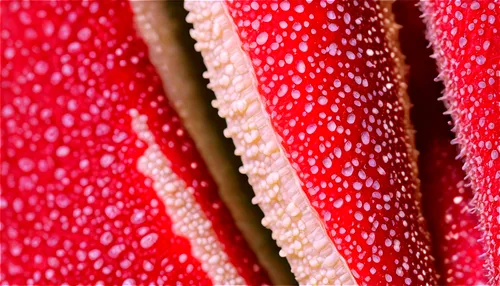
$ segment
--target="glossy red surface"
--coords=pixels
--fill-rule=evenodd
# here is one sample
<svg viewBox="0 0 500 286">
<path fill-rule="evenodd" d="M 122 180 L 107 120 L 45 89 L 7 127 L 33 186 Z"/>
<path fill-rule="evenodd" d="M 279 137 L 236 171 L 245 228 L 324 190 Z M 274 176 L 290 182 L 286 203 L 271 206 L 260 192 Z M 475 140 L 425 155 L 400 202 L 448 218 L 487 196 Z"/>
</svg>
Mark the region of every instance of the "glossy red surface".
<svg viewBox="0 0 500 286">
<path fill-rule="evenodd" d="M 492 284 L 500 284 L 500 134 L 499 121 L 500 107 L 499 100 L 500 82 L 499 78 L 500 48 L 500 5 L 495 1 L 427 1 L 422 3 L 425 18 L 428 24 L 428 37 L 433 45 L 442 79 L 446 87 L 444 100 L 451 114 L 455 126 L 456 140 L 460 147 L 460 154 L 465 162 L 464 167 L 475 191 L 477 207 L 481 220 L 481 226 L 484 231 L 487 250 L 486 259 Z"/>
<path fill-rule="evenodd" d="M 147 147 L 132 129 L 132 119 L 129 112 L 133 109 L 148 117 L 148 125 L 174 173 L 190 188 L 212 226 L 230 261 L 249 284 L 268 283 L 267 275 L 259 266 L 254 255 L 235 226 L 230 214 L 218 196 L 216 186 L 178 116 L 168 103 L 159 77 L 149 60 L 147 47 L 134 30 L 133 16 L 128 3 L 123 1 L 87 2 L 31 2 L 10 1 L 2 3 L 2 106 L 1 227 L 2 281 L 17 284 L 55 284 L 66 283 L 143 284 L 156 283 L 211 284 L 199 261 L 193 257 L 189 241 L 173 232 L 171 219 L 167 216 L 164 205 L 153 188 L 154 181 L 137 170 L 137 161 Z"/>
<path fill-rule="evenodd" d="M 445 108 L 442 102 L 438 101 L 444 87 L 442 83 L 434 80 L 437 76 L 437 68 L 435 60 L 431 58 L 432 51 L 425 38 L 425 25 L 420 17 L 421 13 L 413 1 L 400 1 L 394 3 L 393 8 L 398 23 L 402 25 L 399 36 L 402 50 L 406 57 L 405 62 L 409 66 L 408 81 L 408 92 L 413 105 L 412 110 L 412 119 L 417 133 L 416 144 L 419 151 L 419 176 L 421 183 L 423 213 L 432 236 L 433 252 L 436 262 L 436 267 L 440 276 L 439 285 L 484 285 L 487 281 L 484 265 L 485 261 L 484 256 L 485 249 L 482 239 L 482 232 L 478 229 L 479 217 L 477 211 L 473 212 L 473 192 L 465 178 L 466 173 L 462 169 L 462 160 L 454 158 L 457 154 L 457 147 L 449 142 L 454 138 L 450 131 L 451 127 L 447 122 L 452 119 L 443 115 Z"/>
<path fill-rule="evenodd" d="M 416 201 L 417 183 L 412 167 L 412 156 L 409 152 L 410 141 L 405 129 L 404 110 L 398 94 L 399 83 L 384 31 L 379 8 L 374 1 L 347 1 L 330 4 L 323 1 L 305 1 L 235 2 L 227 1 L 228 9 L 236 25 L 245 50 L 251 58 L 260 92 L 277 135 L 300 179 L 302 188 L 321 218 L 332 240 L 345 259 L 358 283 L 407 285 L 435 282 L 436 277 L 425 227 Z"/>
</svg>

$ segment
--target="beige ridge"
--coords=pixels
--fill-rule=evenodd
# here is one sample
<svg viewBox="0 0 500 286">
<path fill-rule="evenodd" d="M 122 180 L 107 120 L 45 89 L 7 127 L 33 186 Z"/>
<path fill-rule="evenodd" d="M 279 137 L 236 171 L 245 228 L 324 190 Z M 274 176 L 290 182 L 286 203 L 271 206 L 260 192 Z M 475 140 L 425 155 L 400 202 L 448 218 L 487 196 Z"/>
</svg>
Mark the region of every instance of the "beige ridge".
<svg viewBox="0 0 500 286">
<path fill-rule="evenodd" d="M 131 1 L 131 5 L 134 12 L 134 20 L 137 30 L 148 45 L 150 59 L 155 66 L 162 79 L 167 96 L 181 117 L 184 125 L 195 142 L 198 149 L 218 186 L 220 196 L 230 211 L 237 225 L 251 248 L 255 253 L 262 267 L 266 269 L 272 282 L 276 284 L 294 284 L 295 282 L 286 261 L 278 256 L 276 244 L 271 238 L 270 232 L 264 229 L 260 222 L 262 214 L 251 202 L 252 190 L 246 182 L 246 177 L 238 173 L 237 168 L 241 163 L 232 153 L 233 145 L 225 140 L 220 129 L 214 126 L 221 122 L 215 111 L 208 103 L 213 95 L 211 91 L 206 88 L 206 80 L 200 77 L 204 68 L 202 62 L 193 62 L 193 57 L 198 55 L 191 44 L 192 40 L 186 32 L 185 11 L 181 2 L 173 1 Z"/>
<path fill-rule="evenodd" d="M 173 223 L 173 228 L 174 232 L 188 239 L 192 247 L 192 255 L 199 260 L 203 269 L 215 285 L 227 284 L 230 285 L 240 285 L 245 284 L 245 280 L 237 272 L 235 266 L 231 264 L 224 250 L 211 226 L 211 223 L 193 196 L 193 190 L 170 169 L 168 160 L 162 152 L 159 146 L 155 141 L 154 136 L 148 128 L 147 123 L 147 116 L 141 115 L 135 110 L 131 110 L 130 114 L 132 118 L 132 127 L 139 138 L 147 143 L 148 147 L 144 154 L 139 159 L 137 165 L 138 170 L 148 177 L 152 178 L 154 182 L 153 187 L 162 201 L 166 205 L 166 210 Z"/>
<path fill-rule="evenodd" d="M 208 71 L 203 75 L 210 79 L 210 86 L 215 92 L 217 99 L 214 104 L 219 110 L 219 115 L 226 119 L 228 126 L 224 135 L 232 137 L 236 146 L 236 153 L 241 156 L 244 164 L 240 171 L 248 175 L 255 192 L 254 203 L 259 204 L 265 215 L 262 223 L 273 231 L 273 237 L 282 249 L 279 255 L 286 256 L 299 283 L 306 284 L 352 285 L 356 284 L 348 266 L 331 241 L 318 214 L 312 207 L 300 186 L 299 180 L 279 144 L 267 114 L 260 100 L 254 73 L 247 54 L 241 48 L 241 43 L 223 2 L 185 1 L 185 8 L 190 12 L 186 20 L 194 25 L 191 35 L 197 42 L 195 48 L 202 53 Z"/>
</svg>

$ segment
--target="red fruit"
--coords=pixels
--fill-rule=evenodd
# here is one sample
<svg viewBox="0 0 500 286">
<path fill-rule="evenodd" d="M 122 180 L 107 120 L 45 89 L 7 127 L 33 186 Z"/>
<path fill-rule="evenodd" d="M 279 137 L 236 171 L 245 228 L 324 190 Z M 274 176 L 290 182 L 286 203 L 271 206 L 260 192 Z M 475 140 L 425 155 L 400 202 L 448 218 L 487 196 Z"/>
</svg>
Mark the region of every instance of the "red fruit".
<svg viewBox="0 0 500 286">
<path fill-rule="evenodd" d="M 234 224 L 230 214 L 218 196 L 217 187 L 177 115 L 166 99 L 160 79 L 147 56 L 147 47 L 134 30 L 133 16 L 128 3 L 119 1 L 91 2 L 2 1 L 2 77 L 1 136 L 2 143 L 1 188 L 1 282 L 11 284 L 151 284 L 213 284 L 257 284 L 268 283 L 267 277 Z"/>
<path fill-rule="evenodd" d="M 256 201 L 267 216 L 262 222 L 273 230 L 273 234 L 289 261 L 298 281 L 305 284 L 434 284 L 436 277 L 424 222 L 419 209 L 415 161 L 407 116 L 397 45 L 393 40 L 395 28 L 387 16 L 391 14 L 372 1 L 327 3 L 323 1 L 297 2 L 242 2 L 208 3 L 191 0 L 184 5 L 191 12 L 187 19 L 195 25 L 191 35 L 198 41 L 196 48 L 201 51 L 208 69 L 207 75 L 218 99 L 215 104 L 229 125 L 225 134 L 232 137 L 244 164 L 242 171 L 247 173 L 256 193 Z"/>
<path fill-rule="evenodd" d="M 500 107 L 499 101 L 500 79 L 500 30 L 500 5 L 495 1 L 423 1 L 422 6 L 428 29 L 428 37 L 433 45 L 441 75 L 446 87 L 443 99 L 449 110 L 455 125 L 456 141 L 461 149 L 460 155 L 465 159 L 464 167 L 475 191 L 476 203 L 481 219 L 481 226 L 484 231 L 487 248 L 487 262 L 492 283 L 496 285 L 500 284 L 500 135 L 499 121 Z"/>
</svg>

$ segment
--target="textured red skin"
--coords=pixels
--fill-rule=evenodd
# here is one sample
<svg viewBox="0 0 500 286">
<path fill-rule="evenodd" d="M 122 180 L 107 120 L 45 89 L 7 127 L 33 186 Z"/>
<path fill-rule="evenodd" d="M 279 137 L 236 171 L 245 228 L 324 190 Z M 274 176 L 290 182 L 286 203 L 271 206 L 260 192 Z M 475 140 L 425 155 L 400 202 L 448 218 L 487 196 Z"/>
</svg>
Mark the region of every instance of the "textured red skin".
<svg viewBox="0 0 500 286">
<path fill-rule="evenodd" d="M 358 283 L 374 285 L 387 283 L 394 285 L 436 283 L 436 277 L 424 224 L 418 209 L 415 196 L 417 186 L 407 145 L 409 141 L 405 128 L 404 111 L 397 93 L 398 81 L 394 72 L 395 68 L 393 60 L 389 58 L 385 37 L 374 1 L 363 1 L 356 8 L 353 1 L 343 1 L 333 4 L 300 1 L 286 2 L 233 2 L 227 1 L 227 5 L 243 44 L 243 48 L 251 58 L 261 96 L 276 132 L 290 162 L 299 176 L 303 190 L 322 219 L 329 235 L 348 265 Z M 375 66 L 367 67 L 366 49 L 383 50 L 379 56 L 371 57 L 371 61 L 380 60 Z M 321 52 L 334 42 L 343 54 L 333 56 Z M 374 41 L 369 44 L 358 39 L 356 44 L 349 43 L 357 33 Z M 358 46 L 364 55 L 350 61 L 346 52 L 358 53 Z M 368 81 L 368 87 L 348 76 L 349 72 Z M 326 123 L 332 119 L 336 124 L 336 131 L 330 131 Z M 362 132 L 373 127 L 368 140 L 362 138 Z M 349 112 L 357 117 L 352 124 L 346 122 Z M 357 19 L 362 21 L 361 25 L 354 25 L 350 32 L 345 31 Z M 331 32 L 327 24 L 337 24 L 338 32 Z M 393 126 L 383 130 L 382 124 L 392 120 Z M 328 11 L 334 11 L 337 19 L 328 19 Z M 384 161 L 382 155 L 392 153 L 393 158 Z M 301 96 L 294 100 L 292 90 L 300 92 Z M 342 207 L 335 207 L 335 201 L 342 198 Z M 276 45 L 276 35 L 282 35 L 281 44 Z M 376 143 L 382 145 L 380 152 L 374 151 Z M 300 46 L 302 40 L 308 44 L 307 50 Z M 304 61 L 304 71 L 300 71 L 299 61 Z M 341 156 L 335 157 L 335 148 L 342 152 Z M 334 67 L 331 75 L 325 68 L 329 66 Z M 335 79 L 341 80 L 341 86 L 335 86 Z M 286 62 L 288 54 L 293 55 L 293 60 Z M 337 4 L 342 4 L 345 14 L 340 11 Z M 333 103 L 337 103 L 338 111 L 333 110 Z M 382 86 L 393 85 L 382 92 Z M 377 77 L 380 70 L 384 80 Z M 372 37 L 366 33 L 372 28 Z M 324 61 L 325 66 L 320 66 L 319 61 Z M 326 91 L 321 99 L 321 90 Z M 332 162 L 324 161 L 328 156 Z M 348 164 L 358 164 L 352 168 Z M 351 142 L 350 150 L 347 142 Z"/>
<path fill-rule="evenodd" d="M 460 3 L 453 1 L 424 1 L 422 6 L 428 29 L 428 38 L 433 44 L 442 78 L 446 87 L 444 99 L 454 121 L 457 140 L 461 149 L 461 155 L 465 161 L 464 167 L 475 191 L 477 205 L 481 218 L 481 225 L 485 232 L 485 239 L 487 247 L 487 261 L 493 285 L 500 285 L 500 157 L 500 123 L 499 119 L 500 111 L 499 97 L 500 91 L 499 69 L 500 57 L 500 4 L 496 1 L 464 1 Z"/>
<path fill-rule="evenodd" d="M 2 142 L 1 189 L 1 281 L 16 284 L 50 284 L 71 283 L 94 284 L 100 281 L 106 284 L 121 284 L 128 278 L 134 278 L 129 283 L 149 284 L 153 283 L 212 284 L 198 261 L 192 256 L 189 240 L 172 233 L 172 223 L 152 186 L 153 181 L 137 170 L 137 161 L 147 147 L 132 130 L 130 108 L 148 116 L 148 125 L 163 153 L 169 160 L 173 171 L 194 190 L 194 195 L 209 220 L 231 262 L 250 285 L 269 283 L 266 273 L 260 268 L 254 255 L 237 229 L 228 211 L 218 196 L 216 186 L 194 145 L 165 96 L 160 79 L 148 58 L 146 45 L 135 33 L 132 15 L 128 2 L 112 1 L 84 3 L 76 2 L 10 2 L 2 2 L 2 107 L 1 138 Z M 148 248 L 141 248 L 141 239 L 152 233 L 157 233 L 157 240 Z M 104 154 L 113 159 L 108 166 L 100 164 Z M 113 234 L 108 244 L 101 244 L 106 240 L 105 231 Z M 97 263 L 101 260 L 104 266 L 95 270 Z M 63 145 L 69 147 L 68 152 L 61 152 Z M 94 258 L 95 250 L 102 253 Z"/>
<path fill-rule="evenodd" d="M 439 272 L 442 285 L 484 285 L 487 281 L 484 266 L 484 246 L 481 242 L 482 233 L 478 228 L 479 219 L 477 213 L 472 213 L 472 206 L 471 202 L 473 197 L 472 190 L 464 180 L 464 172 L 461 168 L 463 162 L 455 159 L 456 153 L 450 144 L 450 139 L 445 137 L 429 139 L 432 149 L 423 154 L 420 159 L 421 175 L 421 186 L 426 190 L 423 196 L 424 215 L 428 218 L 428 224 L 432 235 L 436 266 Z"/>
<path fill-rule="evenodd" d="M 414 1 L 396 1 L 393 6 L 397 22 L 402 25 L 399 37 L 402 51 L 406 57 L 406 63 L 410 67 L 408 79 L 408 92 L 413 105 L 412 112 L 412 119 L 417 133 L 416 140 L 416 147 L 420 151 L 419 165 L 422 195 L 422 204 L 424 216 L 427 220 L 433 243 L 433 253 L 436 260 L 436 267 L 440 276 L 439 285 L 484 285 L 487 281 L 483 255 L 485 251 L 484 245 L 481 240 L 482 232 L 478 229 L 479 217 L 477 213 L 472 213 L 472 190 L 464 180 L 465 172 L 461 169 L 462 161 L 454 159 L 457 153 L 456 147 L 450 144 L 452 137 L 449 131 L 450 127 L 446 122 L 451 119 L 442 115 L 445 109 L 443 104 L 437 100 L 441 95 L 443 87 L 442 83 L 433 81 L 437 76 L 437 69 L 435 61 L 430 57 L 431 51 L 425 38 L 425 25 L 420 18 L 420 12 Z"/>
</svg>

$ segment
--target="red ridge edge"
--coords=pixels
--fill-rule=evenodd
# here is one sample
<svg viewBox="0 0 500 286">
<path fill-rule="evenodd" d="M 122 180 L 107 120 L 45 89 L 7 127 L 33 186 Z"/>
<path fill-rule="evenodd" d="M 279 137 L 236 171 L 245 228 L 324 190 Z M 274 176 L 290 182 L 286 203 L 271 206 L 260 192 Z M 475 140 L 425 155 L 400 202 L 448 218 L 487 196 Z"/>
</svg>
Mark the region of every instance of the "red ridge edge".
<svg viewBox="0 0 500 286">
<path fill-rule="evenodd" d="M 402 25 L 400 32 L 401 48 L 406 57 L 405 61 L 410 68 L 408 78 L 408 93 L 413 104 L 412 117 L 417 132 L 416 141 L 417 148 L 420 152 L 419 161 L 420 176 L 422 189 L 422 203 L 424 216 L 427 220 L 433 243 L 433 253 L 436 260 L 436 268 L 440 276 L 439 285 L 484 285 L 487 281 L 484 266 L 484 245 L 481 239 L 482 233 L 478 228 L 479 216 L 476 212 L 472 213 L 473 203 L 473 193 L 469 182 L 464 181 L 465 173 L 461 168 L 461 160 L 456 160 L 457 149 L 449 143 L 453 137 L 446 122 L 451 119 L 443 115 L 445 108 L 443 104 L 437 100 L 444 88 L 442 83 L 433 81 L 437 76 L 437 70 L 435 60 L 430 57 L 431 51 L 425 38 L 425 26 L 420 17 L 421 13 L 413 1 L 399 1 L 394 3 L 393 9 L 398 23 Z"/>
<path fill-rule="evenodd" d="M 460 147 L 460 157 L 464 158 L 464 167 L 475 191 L 475 199 L 487 248 L 487 262 L 492 285 L 500 285 L 500 132 L 499 123 L 500 106 L 498 97 L 500 93 L 500 60 L 500 4 L 496 1 L 443 1 L 422 1 L 421 5 L 428 28 L 427 37 L 433 45 L 438 66 L 441 71 L 440 76 L 446 87 L 443 99 L 452 117 L 455 126 L 456 140 Z"/>
<path fill-rule="evenodd" d="M 332 241 L 349 266 L 351 272 L 358 283 L 371 285 L 384 284 L 404 285 L 437 283 L 425 226 L 417 203 L 417 179 L 412 167 L 412 156 L 409 152 L 410 139 L 405 128 L 403 104 L 398 96 L 399 82 L 382 23 L 380 7 L 373 1 L 342 1 L 330 4 L 324 1 L 273 1 L 265 2 L 225 1 L 243 45 L 242 47 L 251 59 L 262 101 L 266 107 L 271 122 L 289 161 L 299 176 L 301 186 L 319 215 Z"/>
</svg>

